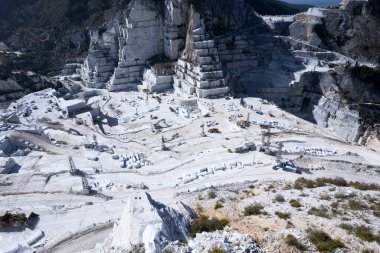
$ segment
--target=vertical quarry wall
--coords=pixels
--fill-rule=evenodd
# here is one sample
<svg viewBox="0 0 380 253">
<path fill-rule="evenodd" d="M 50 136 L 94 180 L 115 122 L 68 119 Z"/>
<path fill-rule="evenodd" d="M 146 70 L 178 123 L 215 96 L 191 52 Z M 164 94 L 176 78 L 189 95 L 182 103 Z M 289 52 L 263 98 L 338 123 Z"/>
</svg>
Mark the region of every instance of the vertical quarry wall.
<svg viewBox="0 0 380 253">
<path fill-rule="evenodd" d="M 199 1 L 177 0 L 133 0 L 122 19 L 110 22 L 106 31 L 102 33 L 92 32 L 90 51 L 81 71 L 83 80 L 88 87 L 107 87 L 110 91 L 125 90 L 148 89 L 153 92 L 161 92 L 173 87 L 179 93 L 204 98 L 214 98 L 232 94 L 239 96 L 258 96 L 272 101 L 287 110 L 333 131 L 347 141 L 357 141 L 368 124 L 372 124 L 380 117 L 376 105 L 380 95 L 369 88 L 372 84 L 365 84 L 349 71 L 357 64 L 355 59 L 329 50 L 352 42 L 356 38 L 355 27 L 366 20 L 375 22 L 364 2 L 347 4 L 341 9 L 328 9 L 312 8 L 307 12 L 291 17 L 259 17 L 244 0 L 211 0 Z M 345 35 L 335 37 L 331 35 L 331 30 L 335 23 L 330 20 L 334 12 L 343 26 L 350 27 L 350 31 L 340 28 L 346 31 Z M 377 41 L 377 36 L 369 36 L 369 46 Z M 357 14 L 355 10 L 363 14 L 364 18 Z"/>
</svg>

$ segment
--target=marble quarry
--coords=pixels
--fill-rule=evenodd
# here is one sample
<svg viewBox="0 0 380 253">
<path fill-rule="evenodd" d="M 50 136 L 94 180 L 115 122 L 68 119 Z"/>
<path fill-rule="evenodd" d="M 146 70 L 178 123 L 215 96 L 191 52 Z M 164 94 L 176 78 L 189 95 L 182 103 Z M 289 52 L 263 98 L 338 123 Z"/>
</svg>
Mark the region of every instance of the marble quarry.
<svg viewBox="0 0 380 253">
<path fill-rule="evenodd" d="M 101 34 L 97 31 L 91 31 L 91 42 L 89 54 L 81 69 L 82 80 L 90 88 L 106 88 L 110 91 L 129 90 L 141 90 L 153 92 L 164 92 L 172 90 L 179 94 L 204 98 L 218 98 L 231 94 L 261 97 L 274 102 L 288 111 L 341 134 L 348 141 L 357 141 L 365 129 L 363 122 L 369 119 L 371 123 L 378 116 L 379 110 L 365 105 L 363 111 L 349 105 L 348 99 L 343 98 L 348 94 L 356 104 L 361 102 L 357 94 L 364 96 L 369 93 L 362 84 L 348 70 L 354 66 L 366 63 L 334 51 L 329 51 L 322 41 L 321 35 L 306 26 L 321 24 L 322 18 L 331 16 L 332 11 L 344 16 L 355 3 L 347 1 L 337 10 L 318 8 L 312 8 L 305 12 L 294 16 L 268 17 L 260 17 L 241 1 L 230 3 L 222 1 L 216 6 L 209 0 L 201 7 L 188 1 L 167 0 L 162 3 L 151 0 L 131 1 L 129 10 L 121 20 L 109 22 L 107 31 Z M 234 17 L 230 20 L 226 20 L 223 7 L 232 8 Z M 304 26 L 303 16 L 311 22 Z"/>
</svg>

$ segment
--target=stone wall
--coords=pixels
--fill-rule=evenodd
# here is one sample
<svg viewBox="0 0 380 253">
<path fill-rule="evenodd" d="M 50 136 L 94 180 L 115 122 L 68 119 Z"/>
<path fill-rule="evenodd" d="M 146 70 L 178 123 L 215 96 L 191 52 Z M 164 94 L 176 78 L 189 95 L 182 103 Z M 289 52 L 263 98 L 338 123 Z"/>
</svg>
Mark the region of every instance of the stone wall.
<svg viewBox="0 0 380 253">
<path fill-rule="evenodd" d="M 120 36 L 119 41 L 120 47 L 117 67 L 112 76 L 108 85 L 108 89 L 112 91 L 133 89 L 137 89 L 137 85 L 142 81 L 143 68 L 147 60 L 153 56 L 163 54 L 164 50 L 163 21 L 157 10 L 156 2 L 149 0 L 137 0 L 132 2 L 132 6 L 126 18 L 125 23 L 120 28 Z"/>
<path fill-rule="evenodd" d="M 196 95 L 197 97 L 206 98 L 218 97 L 226 95 L 229 91 L 223 71 L 221 67 L 218 50 L 215 45 L 215 41 L 211 33 L 206 30 L 205 21 L 198 12 L 193 9 L 191 11 L 190 24 L 188 30 L 188 34 L 186 42 L 186 47 L 183 54 L 176 67 L 176 74 L 174 77 L 174 85 L 176 89 L 189 95 Z"/>
<path fill-rule="evenodd" d="M 81 69 L 81 75 L 85 85 L 91 88 L 104 88 L 105 84 L 109 79 L 113 72 L 117 62 L 118 46 L 117 40 L 116 25 L 111 25 L 108 30 L 101 35 L 99 35 L 98 31 L 91 31 L 91 42 L 89 50 L 88 55 Z"/>
</svg>

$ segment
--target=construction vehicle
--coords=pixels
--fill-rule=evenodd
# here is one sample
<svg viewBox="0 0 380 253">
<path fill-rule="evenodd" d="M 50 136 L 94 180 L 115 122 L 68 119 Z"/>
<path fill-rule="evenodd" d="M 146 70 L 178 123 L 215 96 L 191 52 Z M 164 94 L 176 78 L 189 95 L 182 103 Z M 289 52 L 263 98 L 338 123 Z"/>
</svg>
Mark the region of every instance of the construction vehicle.
<svg viewBox="0 0 380 253">
<path fill-rule="evenodd" d="M 250 122 L 246 120 L 238 120 L 236 123 L 238 127 L 243 128 L 248 128 L 250 126 Z"/>
<path fill-rule="evenodd" d="M 207 131 L 210 133 L 221 133 L 219 129 L 217 128 L 212 128 Z"/>
<path fill-rule="evenodd" d="M 31 212 L 28 217 L 23 213 L 19 214 L 19 213 L 14 214 L 10 212 L 6 211 L 0 211 L 0 230 L 1 232 L 1 228 L 10 228 L 8 227 L 19 229 L 23 229 L 27 227 L 31 229 L 34 229 L 39 221 L 39 215 L 33 212 Z"/>
<path fill-rule="evenodd" d="M 156 130 L 161 129 L 169 126 L 167 125 L 169 124 L 167 124 L 165 119 L 162 119 L 160 120 L 155 123 L 153 123 L 153 128 Z"/>
<path fill-rule="evenodd" d="M 275 165 L 273 166 L 273 170 L 277 170 L 282 169 L 284 171 L 300 174 L 302 174 L 302 172 L 292 161 L 282 162 L 278 160 L 277 160 Z"/>
</svg>

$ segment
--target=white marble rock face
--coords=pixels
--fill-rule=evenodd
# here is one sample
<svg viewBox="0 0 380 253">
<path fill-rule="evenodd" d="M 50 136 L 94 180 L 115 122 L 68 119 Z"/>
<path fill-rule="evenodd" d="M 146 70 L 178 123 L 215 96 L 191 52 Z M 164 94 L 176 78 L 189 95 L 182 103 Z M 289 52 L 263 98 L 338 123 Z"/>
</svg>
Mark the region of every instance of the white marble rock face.
<svg viewBox="0 0 380 253">
<path fill-rule="evenodd" d="M 163 6 L 157 6 L 154 0 L 135 0 L 120 24 L 116 22 L 110 23 L 107 31 L 101 35 L 96 32 L 91 33 L 92 44 L 89 54 L 81 70 L 82 78 L 88 87 L 99 88 L 107 88 L 111 91 L 126 90 L 148 89 L 153 92 L 164 92 L 173 88 L 179 94 L 203 98 L 219 98 L 231 93 L 229 87 L 244 86 L 251 96 L 257 96 L 273 101 L 293 113 L 300 113 L 303 101 L 310 98 L 311 102 L 307 107 L 308 117 L 316 123 L 339 133 L 349 141 L 356 141 L 361 132 L 360 115 L 349 109 L 338 99 L 342 96 L 337 85 L 329 85 L 335 82 L 333 77 L 328 74 L 330 70 L 326 63 L 333 62 L 343 66 L 348 58 L 335 52 L 317 51 L 315 46 L 323 43 L 316 32 L 304 39 L 310 44 L 302 43 L 302 36 L 309 35 L 294 17 L 263 17 L 263 21 L 275 32 L 288 26 L 292 36 L 301 36 L 295 41 L 290 37 L 282 38 L 243 30 L 239 33 L 214 36 L 208 30 L 210 21 L 207 17 L 207 11 L 201 15 L 188 2 L 180 0 L 165 0 Z M 147 66 L 151 58 L 163 55 L 173 63 L 175 73 L 164 75 Z M 346 73 L 341 72 L 341 86 L 352 94 L 360 94 L 361 84 L 357 85 Z M 320 8 L 311 8 L 305 13 L 310 19 L 310 25 L 317 23 L 331 10 Z M 302 92 L 306 86 L 314 92 Z M 342 3 L 353 5 L 353 1 L 344 1 Z M 318 71 L 319 77 L 310 74 Z M 348 121 L 342 126 L 340 120 Z M 315 93 L 319 88 L 321 92 Z M 328 90 L 333 88 L 334 92 Z"/>
<path fill-rule="evenodd" d="M 173 80 L 163 82 L 161 77 L 153 82 L 144 79 L 145 67 L 148 59 L 158 55 L 164 55 L 171 60 L 178 60 L 186 42 L 193 44 L 196 51 L 204 51 L 196 59 L 200 65 L 194 73 L 200 84 L 192 83 L 188 89 L 182 89 L 186 94 L 200 97 L 221 96 L 226 94 L 228 90 L 221 67 L 217 49 L 214 40 L 210 39 L 202 28 L 203 24 L 199 14 L 193 11 L 192 18 L 195 33 L 193 37 L 187 39 L 183 37 L 188 19 L 189 6 L 178 0 L 166 0 L 163 14 L 158 13 L 156 3 L 151 0 L 133 1 L 133 3 L 130 10 L 124 20 L 124 24 L 119 26 L 112 25 L 101 37 L 96 31 L 91 31 L 91 45 L 89 53 L 81 70 L 82 78 L 87 86 L 93 88 L 102 88 L 107 87 L 110 91 L 125 90 L 136 90 L 138 85 L 142 84 L 152 91 L 163 91 L 171 88 Z"/>
<path fill-rule="evenodd" d="M 142 192 L 131 195 L 125 208 L 120 221 L 114 227 L 112 235 L 106 241 L 99 251 L 105 250 L 105 252 L 128 252 L 133 251 L 134 247 L 141 245 L 146 253 L 158 253 L 162 252 L 164 242 L 188 239 L 187 227 L 189 226 L 189 220 L 185 215 L 152 199 L 148 193 Z M 181 202 L 178 206 L 181 207 Z"/>
</svg>

